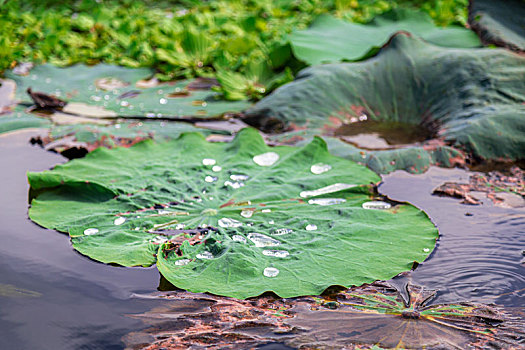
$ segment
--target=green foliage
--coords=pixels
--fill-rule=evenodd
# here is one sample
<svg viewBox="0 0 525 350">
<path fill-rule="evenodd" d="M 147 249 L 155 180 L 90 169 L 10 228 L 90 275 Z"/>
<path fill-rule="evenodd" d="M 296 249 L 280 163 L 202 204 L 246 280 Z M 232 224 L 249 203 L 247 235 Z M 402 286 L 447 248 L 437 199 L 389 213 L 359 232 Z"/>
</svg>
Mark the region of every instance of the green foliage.
<svg viewBox="0 0 525 350">
<path fill-rule="evenodd" d="M 98 149 L 79 159 L 41 173 L 29 173 L 29 180 L 32 190 L 37 196 L 32 201 L 28 216 L 42 226 L 69 233 L 75 249 L 98 261 L 129 266 L 157 264 L 159 271 L 175 286 L 194 292 L 207 292 L 240 298 L 255 296 L 267 291 L 273 291 L 283 297 L 318 294 L 331 285 L 357 285 L 391 277 L 412 267 L 414 261 L 422 262 L 433 249 L 438 232 L 424 213 L 410 205 L 375 202 L 376 209 L 367 209 L 374 197 L 371 184 L 381 181 L 378 175 L 356 163 L 330 155 L 323 140 L 317 138 L 305 147 L 268 147 L 255 129 L 243 129 L 231 143 L 208 143 L 201 134 L 189 133 L 167 143 L 142 142 L 130 148 Z"/>
<path fill-rule="evenodd" d="M 464 48 L 481 46 L 481 42 L 475 33 L 465 28 L 457 26 L 446 28 L 440 28 L 433 24 L 431 18 L 422 12 L 403 9 L 404 10 L 394 10 L 375 18 L 370 23 L 363 25 L 340 20 L 328 15 L 324 15 L 317 18 L 308 29 L 300 31 L 294 31 L 290 37 L 290 41 L 295 56 L 310 65 L 347 60 L 352 61 L 360 60 L 376 53 L 379 48 L 386 43 L 395 32 L 406 31 L 418 36 L 435 45 L 446 47 L 457 47 Z"/>
<path fill-rule="evenodd" d="M 348 0 L 264 1 L 260 0 L 159 2 L 147 1 L 114 0 L 99 2 L 92 0 L 70 2 L 34 1 L 7 1 L 0 9 L 0 71 L 13 67 L 16 62 L 33 61 L 37 63 L 50 63 L 63 66 L 79 63 L 93 64 L 101 62 L 132 67 L 154 67 L 162 80 L 214 75 L 218 65 L 227 72 L 221 76 L 243 76 L 245 89 L 241 91 L 224 89 L 225 95 L 236 99 L 241 95 L 257 98 L 261 95 L 254 86 L 262 85 L 260 80 L 254 84 L 249 75 L 251 61 L 275 62 L 275 53 L 286 51 L 286 36 L 294 29 L 303 29 L 321 13 L 330 13 L 342 18 L 363 23 L 369 21 L 375 16 L 398 6 L 396 1 Z M 438 24 L 465 23 L 466 0 L 431 0 L 423 2 L 411 0 L 402 2 L 399 6 L 408 7 L 421 7 L 433 17 Z M 274 73 L 283 72 L 282 56 L 279 64 L 271 67 Z M 268 86 L 264 86 L 265 92 L 282 81 L 273 79 Z M 294 70 L 293 62 L 287 62 L 288 66 Z"/>
<path fill-rule="evenodd" d="M 484 159 L 521 159 L 525 153 L 525 58 L 505 50 L 491 49 L 451 49 L 438 47 L 404 34 L 397 34 L 374 58 L 358 63 L 329 64 L 308 68 L 299 73 L 295 81 L 277 89 L 273 94 L 260 101 L 246 113 L 247 121 L 253 125 L 262 126 L 279 123 L 297 128 L 306 127 L 315 130 L 359 122 L 359 117 L 370 120 L 408 123 L 426 128 L 450 145 L 460 147 L 476 157 Z"/>
</svg>

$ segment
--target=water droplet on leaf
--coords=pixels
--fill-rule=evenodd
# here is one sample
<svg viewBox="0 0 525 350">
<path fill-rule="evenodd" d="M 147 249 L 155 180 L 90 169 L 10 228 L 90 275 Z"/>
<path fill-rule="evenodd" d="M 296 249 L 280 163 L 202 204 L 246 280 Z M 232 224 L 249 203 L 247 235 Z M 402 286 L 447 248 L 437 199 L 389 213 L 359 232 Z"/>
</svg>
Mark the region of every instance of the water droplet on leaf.
<svg viewBox="0 0 525 350">
<path fill-rule="evenodd" d="M 240 214 L 242 216 L 246 218 L 248 218 L 252 217 L 254 211 L 252 210 L 242 210 Z"/>
<path fill-rule="evenodd" d="M 279 228 L 281 229 L 277 229 L 272 232 L 272 235 L 278 236 L 288 234 L 293 232 L 293 230 L 292 229 L 284 228 Z"/>
<path fill-rule="evenodd" d="M 260 212 L 265 213 L 270 213 L 271 211 L 271 209 L 264 209 Z"/>
<path fill-rule="evenodd" d="M 277 240 L 260 233 L 249 233 L 248 235 L 248 239 L 250 239 L 255 245 L 257 247 L 278 246 L 281 242 Z"/>
<path fill-rule="evenodd" d="M 84 231 L 84 235 L 93 235 L 99 233 L 99 230 L 96 228 L 89 228 L 85 230 Z"/>
<path fill-rule="evenodd" d="M 205 182 L 208 182 L 209 183 L 217 181 L 218 178 L 213 176 L 206 176 L 205 178 Z"/>
<path fill-rule="evenodd" d="M 381 201 L 370 201 L 362 204 L 362 207 L 365 209 L 369 209 L 384 210 L 392 208 L 390 207 L 392 206 L 388 203 Z"/>
<path fill-rule="evenodd" d="M 229 218 L 221 218 L 218 222 L 219 226 L 223 227 L 224 228 L 233 228 L 242 226 L 242 223 L 236 220 Z"/>
<path fill-rule="evenodd" d="M 300 196 L 304 198 L 326 194 L 336 192 L 350 188 L 357 186 L 353 184 L 335 183 L 337 184 L 330 185 L 319 189 L 307 191 L 301 191 Z"/>
<path fill-rule="evenodd" d="M 114 225 L 119 225 L 123 224 L 126 220 L 126 218 L 124 217 L 119 217 L 114 220 Z"/>
<path fill-rule="evenodd" d="M 244 183 L 240 182 L 236 182 L 226 181 L 224 183 L 225 186 L 229 186 L 235 189 L 237 189 L 244 186 Z"/>
<path fill-rule="evenodd" d="M 279 156 L 277 153 L 273 152 L 268 152 L 253 157 L 253 160 L 257 165 L 262 166 L 270 166 L 274 164 L 279 160 Z"/>
<path fill-rule="evenodd" d="M 279 270 L 276 268 L 272 267 L 268 267 L 264 269 L 263 274 L 264 276 L 269 277 L 275 277 L 279 274 Z"/>
<path fill-rule="evenodd" d="M 164 105 L 167 104 L 168 100 L 165 98 L 161 98 L 159 101 L 159 103 Z"/>
<path fill-rule="evenodd" d="M 213 259 L 214 257 L 214 255 L 210 252 L 206 251 L 202 253 L 196 255 L 196 258 L 201 259 Z"/>
<path fill-rule="evenodd" d="M 314 198 L 316 199 L 311 199 L 307 202 L 310 204 L 314 204 L 324 206 L 340 204 L 346 202 L 346 200 L 341 198 Z"/>
<path fill-rule="evenodd" d="M 214 159 L 208 158 L 206 158 L 202 160 L 203 165 L 214 165 L 216 164 L 216 160 Z"/>
<path fill-rule="evenodd" d="M 230 179 L 234 181 L 245 181 L 249 179 L 249 176 L 245 175 L 236 175 L 232 174 L 231 176 L 230 174 Z"/>
<path fill-rule="evenodd" d="M 246 238 L 240 235 L 234 235 L 232 238 L 233 241 L 242 242 L 242 243 L 246 243 Z"/>
<path fill-rule="evenodd" d="M 263 250 L 263 255 L 267 256 L 271 256 L 280 258 L 284 258 L 290 255 L 288 251 L 280 250 Z"/>
<path fill-rule="evenodd" d="M 332 168 L 330 165 L 322 163 L 319 163 L 312 165 L 310 169 L 312 173 L 317 175 L 328 171 L 332 169 Z"/>
<path fill-rule="evenodd" d="M 182 266 L 186 265 L 190 262 L 192 261 L 189 259 L 180 259 L 176 261 L 175 260 L 175 265 Z"/>
<path fill-rule="evenodd" d="M 217 172 L 218 172 L 222 170 L 222 168 L 223 167 L 216 165 L 212 167 L 212 171 Z"/>
<path fill-rule="evenodd" d="M 304 228 L 308 231 L 318 230 L 317 229 L 317 225 L 313 224 L 309 224 Z"/>
</svg>

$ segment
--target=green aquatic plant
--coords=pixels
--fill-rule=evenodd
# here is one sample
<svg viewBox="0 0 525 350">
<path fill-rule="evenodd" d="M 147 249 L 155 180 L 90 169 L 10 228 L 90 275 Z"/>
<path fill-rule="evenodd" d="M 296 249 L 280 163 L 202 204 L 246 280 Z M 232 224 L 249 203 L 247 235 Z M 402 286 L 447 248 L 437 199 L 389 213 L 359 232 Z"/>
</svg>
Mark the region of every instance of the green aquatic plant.
<svg viewBox="0 0 525 350">
<path fill-rule="evenodd" d="M 247 111 L 245 121 L 267 130 L 300 130 L 305 128 L 320 134 L 325 130 L 335 130 L 345 125 L 349 128 L 369 121 L 405 123 L 418 126 L 427 133 L 451 146 L 461 149 L 479 159 L 521 159 L 525 153 L 525 58 L 503 49 L 454 49 L 438 47 L 427 43 L 406 33 L 397 33 L 381 50 L 378 55 L 363 62 L 332 64 L 311 67 L 300 72 L 295 81 L 281 87 Z"/>
<path fill-rule="evenodd" d="M 167 143 L 142 142 L 130 148 L 97 149 L 82 159 L 77 159 L 49 171 L 28 174 L 33 198 L 29 214 L 32 220 L 45 227 L 68 233 L 76 250 L 98 261 L 129 266 L 156 264 L 162 275 L 177 287 L 196 292 L 207 292 L 244 299 L 270 290 L 283 297 L 318 294 L 331 285 L 357 285 L 391 277 L 412 267 L 414 261 L 422 262 L 433 250 L 438 231 L 425 214 L 411 205 L 387 202 L 374 195 L 372 186 L 381 180 L 370 170 L 353 162 L 330 155 L 324 142 L 318 138 L 302 148 L 287 147 L 268 147 L 255 129 L 245 129 L 230 143 L 208 143 L 201 134 L 189 133 Z"/>
<path fill-rule="evenodd" d="M 290 1 L 186 1 L 182 2 L 154 1 L 105 0 L 101 3 L 90 0 L 70 2 L 59 2 L 52 0 L 36 1 L 6 1 L 0 8 L 0 72 L 11 68 L 22 62 L 49 63 L 60 66 L 67 66 L 79 63 L 92 64 L 103 63 L 133 67 L 154 67 L 158 79 L 167 80 L 201 77 L 215 77 L 217 67 L 229 74 L 239 74 L 250 81 L 248 65 L 253 61 L 271 62 L 271 70 L 274 75 L 286 73 L 286 67 L 295 71 L 296 67 L 288 49 L 287 36 L 294 30 L 306 28 L 319 14 L 331 14 L 349 21 L 366 23 L 375 16 L 398 7 L 422 8 L 440 25 L 466 22 L 466 0 L 393 1 L 389 0 L 334 1 L 322 0 Z M 221 91 L 226 95 L 236 96 L 239 86 L 232 91 L 224 86 Z M 242 94 L 254 97 L 252 84 L 248 84 Z"/>
<path fill-rule="evenodd" d="M 295 56 L 310 65 L 343 61 L 355 61 L 374 55 L 388 40 L 395 32 L 406 31 L 421 37 L 430 43 L 445 47 L 461 47 L 465 48 L 481 46 L 481 42 L 475 33 L 463 27 L 455 26 L 444 28 L 436 26 L 430 17 L 424 13 L 417 11 L 403 9 L 389 12 L 377 17 L 372 21 L 364 25 L 341 20 L 328 15 L 323 15 L 317 18 L 308 29 L 295 31 L 290 36 L 291 47 Z"/>
</svg>

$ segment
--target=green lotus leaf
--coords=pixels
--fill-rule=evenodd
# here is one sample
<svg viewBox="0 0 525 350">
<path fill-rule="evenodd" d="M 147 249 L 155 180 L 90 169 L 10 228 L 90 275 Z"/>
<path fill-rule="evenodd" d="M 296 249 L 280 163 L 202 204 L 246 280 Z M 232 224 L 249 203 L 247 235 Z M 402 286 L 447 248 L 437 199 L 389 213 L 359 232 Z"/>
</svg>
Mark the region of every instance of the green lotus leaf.
<svg viewBox="0 0 525 350">
<path fill-rule="evenodd" d="M 469 13 L 469 23 L 474 31 L 478 33 L 484 43 L 505 47 L 515 51 L 525 51 L 525 1 L 521 0 L 509 0 L 502 2 L 498 2 L 487 0 L 475 0 L 470 2 Z"/>
<path fill-rule="evenodd" d="M 219 98 L 219 93 L 210 90 L 211 82 L 196 80 L 179 81 L 175 83 L 155 84 L 139 83 L 153 75 L 153 70 L 145 68 L 128 68 L 105 64 L 99 64 L 95 66 L 88 66 L 80 64 L 65 68 L 58 67 L 48 64 L 32 68 L 30 75 L 20 76 L 8 71 L 6 75 L 15 81 L 18 87 L 16 94 L 17 98 L 25 102 L 31 101 L 25 90 L 30 86 L 32 90 L 54 95 L 69 102 L 78 102 L 93 106 L 101 107 L 108 111 L 115 112 L 102 116 L 108 118 L 119 116 L 130 118 L 137 117 L 177 119 L 191 118 L 213 118 L 229 112 L 239 112 L 249 106 L 248 101 L 224 101 Z M 90 113 L 86 108 L 76 108 L 68 112 L 77 114 Z"/>
<path fill-rule="evenodd" d="M 175 286 L 194 292 L 205 292 L 241 298 L 256 296 L 268 290 L 284 297 L 320 293 L 330 285 L 358 285 L 380 279 L 387 279 L 412 267 L 414 261 L 422 262 L 434 247 L 438 231 L 423 212 L 408 204 L 393 204 L 377 200 L 371 187 L 381 179 L 370 170 L 353 162 L 333 156 L 327 150 L 325 142 L 318 138 L 302 148 L 285 146 L 269 148 L 255 129 L 244 129 L 229 143 L 208 143 L 201 134 L 189 133 L 167 143 L 142 142 L 130 148 L 97 149 L 86 156 L 42 173 L 28 173 L 33 197 L 29 214 L 32 220 L 45 227 L 68 233 L 76 250 L 98 261 L 129 266 L 157 264 L 159 271 Z"/>
<path fill-rule="evenodd" d="M 481 43 L 478 37 L 468 29 L 458 26 L 451 26 L 447 28 L 437 27 L 426 13 L 405 9 L 398 9 L 379 16 L 366 25 L 349 22 L 335 18 L 329 15 L 322 15 L 316 19 L 308 29 L 296 31 L 291 34 L 290 39 L 293 52 L 296 57 L 310 65 L 347 60 L 354 61 L 362 59 L 375 53 L 382 45 L 386 43 L 392 34 L 399 31 L 406 31 L 418 36 L 433 44 L 446 47 L 480 47 Z"/>
<path fill-rule="evenodd" d="M 453 49 L 437 47 L 403 33 L 399 33 L 393 37 L 377 56 L 363 62 L 324 65 L 308 68 L 299 73 L 295 81 L 280 88 L 247 111 L 245 121 L 263 128 L 288 127 L 316 129 L 320 130 L 344 124 L 357 125 L 364 120 L 407 123 L 420 126 L 455 147 L 462 148 L 476 157 L 488 159 L 521 159 L 525 153 L 525 57 L 500 49 Z"/>
</svg>

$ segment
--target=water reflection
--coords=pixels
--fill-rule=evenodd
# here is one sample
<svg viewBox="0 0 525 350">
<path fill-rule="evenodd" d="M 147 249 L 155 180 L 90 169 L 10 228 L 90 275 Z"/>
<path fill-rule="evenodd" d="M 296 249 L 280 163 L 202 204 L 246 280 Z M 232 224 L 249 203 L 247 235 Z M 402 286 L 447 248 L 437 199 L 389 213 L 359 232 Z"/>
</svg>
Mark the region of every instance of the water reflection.
<svg viewBox="0 0 525 350">
<path fill-rule="evenodd" d="M 525 266 L 520 262 L 525 244 L 525 208 L 505 208 L 497 207 L 487 200 L 480 206 L 461 205 L 459 200 L 450 198 L 431 196 L 432 190 L 447 181 L 460 182 L 467 182 L 471 172 L 457 169 L 443 169 L 434 167 L 422 175 L 411 175 L 402 171 L 397 171 L 384 177 L 384 182 L 380 187 L 380 192 L 394 200 L 410 202 L 426 212 L 440 230 L 440 238 L 432 255 L 412 273 L 413 282 L 440 291 L 435 302 L 454 302 L 465 300 L 488 303 L 493 302 L 508 306 L 522 306 L 525 295 Z"/>
<path fill-rule="evenodd" d="M 143 269 L 118 268 L 96 263 L 75 253 L 71 247 L 67 236 L 36 226 L 27 217 L 27 198 L 28 188 L 26 172 L 44 170 L 66 160 L 62 157 L 30 145 L 28 141 L 35 134 L 35 130 L 28 130 L 0 136 L 0 161 L 2 170 L 0 174 L 1 193 L 0 200 L 0 283 L 39 293 L 40 297 L 26 298 L 16 298 L 0 296 L 0 349 L 120 349 L 124 347 L 119 338 L 133 328 L 141 328 L 141 323 L 124 315 L 133 312 L 142 312 L 154 306 L 156 302 L 128 299 L 133 292 L 154 290 L 158 281 L 158 273 L 155 268 Z"/>
</svg>

